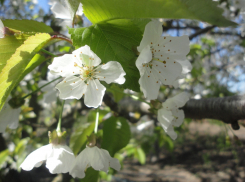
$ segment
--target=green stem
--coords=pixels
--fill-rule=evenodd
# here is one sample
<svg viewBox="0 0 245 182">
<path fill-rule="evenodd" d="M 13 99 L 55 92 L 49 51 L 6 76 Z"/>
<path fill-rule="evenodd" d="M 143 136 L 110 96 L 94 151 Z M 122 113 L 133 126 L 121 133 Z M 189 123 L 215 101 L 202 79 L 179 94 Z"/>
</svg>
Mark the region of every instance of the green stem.
<svg viewBox="0 0 245 182">
<path fill-rule="evenodd" d="M 62 115 L 65 101 L 64 99 L 62 102 L 62 105 L 60 110 L 59 119 L 56 131 L 57 131 L 58 134 L 61 133 L 61 127 Z"/>
<path fill-rule="evenodd" d="M 40 87 L 36 90 L 28 94 L 21 98 L 24 99 L 37 92 L 43 88 L 44 87 L 57 80 L 61 78 L 62 77 L 59 77 L 55 79 Z"/>
<path fill-rule="evenodd" d="M 41 51 L 53 57 L 55 57 L 57 56 L 52 53 L 44 49 L 41 49 Z"/>
<path fill-rule="evenodd" d="M 95 124 L 94 133 L 97 134 L 98 129 L 99 115 L 99 108 L 97 108 L 96 111 L 96 117 Z"/>
<path fill-rule="evenodd" d="M 227 127 L 231 130 L 231 131 L 234 137 L 235 136 L 236 136 L 234 132 L 230 126 Z"/>
<path fill-rule="evenodd" d="M 123 94 L 129 96 L 135 100 L 138 100 L 147 104 L 150 105 L 150 103 L 145 101 L 145 100 L 142 99 L 137 96 L 125 93 L 121 91 L 111 88 L 107 88 L 108 91 L 115 91 Z"/>
</svg>

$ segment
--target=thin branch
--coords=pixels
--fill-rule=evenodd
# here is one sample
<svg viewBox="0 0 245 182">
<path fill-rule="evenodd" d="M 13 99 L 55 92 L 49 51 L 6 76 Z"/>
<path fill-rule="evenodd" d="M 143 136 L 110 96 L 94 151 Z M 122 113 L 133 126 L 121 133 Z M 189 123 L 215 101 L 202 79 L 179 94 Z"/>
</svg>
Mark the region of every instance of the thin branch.
<svg viewBox="0 0 245 182">
<path fill-rule="evenodd" d="M 190 41 L 191 40 L 196 37 L 202 34 L 206 33 L 216 27 L 217 26 L 212 25 L 214 26 L 210 26 L 203 29 L 201 29 L 197 31 L 193 34 L 189 36 Z"/>
</svg>

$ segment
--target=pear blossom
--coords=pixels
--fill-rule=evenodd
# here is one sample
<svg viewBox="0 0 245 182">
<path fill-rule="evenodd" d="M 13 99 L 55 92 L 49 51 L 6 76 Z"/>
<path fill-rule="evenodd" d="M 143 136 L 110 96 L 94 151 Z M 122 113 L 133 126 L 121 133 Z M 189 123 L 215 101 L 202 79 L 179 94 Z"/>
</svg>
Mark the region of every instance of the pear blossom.
<svg viewBox="0 0 245 182">
<path fill-rule="evenodd" d="M 86 169 L 91 166 L 93 168 L 96 170 L 101 170 L 105 172 L 108 172 L 109 167 L 111 167 L 118 171 L 120 170 L 121 166 L 117 158 L 112 158 L 107 150 L 101 149 L 100 149 L 96 146 L 93 147 L 87 147 L 77 156 L 76 161 L 73 166 L 70 172 L 70 173 L 73 177 L 84 178 Z"/>
<path fill-rule="evenodd" d="M 168 85 L 174 85 L 176 80 L 182 73 L 182 65 L 178 62 L 186 60 L 186 56 L 189 52 L 189 40 L 188 36 L 175 37 L 167 36 L 162 36 L 162 26 L 160 22 L 156 21 L 151 21 L 146 25 L 144 33 L 143 38 L 140 44 L 137 48 L 140 53 L 136 61 L 136 65 L 140 72 L 140 76 L 139 83 L 146 98 L 152 100 L 157 99 L 158 94 L 161 84 Z"/>
<path fill-rule="evenodd" d="M 4 26 L 0 18 L 0 38 L 4 38 Z"/>
<path fill-rule="evenodd" d="M 55 58 L 52 64 L 48 67 L 51 73 L 55 75 L 59 75 L 66 78 L 63 81 L 56 85 L 56 87 L 60 92 L 59 98 L 64 99 L 80 99 L 84 94 L 84 100 L 85 104 L 89 107 L 97 107 L 102 104 L 102 99 L 104 95 L 106 88 L 99 81 L 104 81 L 108 84 L 114 82 L 122 85 L 125 81 L 124 75 L 126 75 L 120 63 L 114 61 L 110 61 L 100 66 L 101 60 L 91 49 L 86 45 L 72 52 L 72 54 L 66 54 L 60 57 Z"/>
<path fill-rule="evenodd" d="M 46 166 L 52 174 L 65 173 L 69 172 L 73 163 L 74 163 L 75 159 L 75 157 L 72 151 L 68 146 L 59 144 L 57 145 L 50 144 L 43 146 L 29 154 L 22 164 L 20 166 L 23 170 L 28 171 L 32 170 L 35 167 L 40 167 L 45 160 L 46 162 Z"/>
<path fill-rule="evenodd" d="M 173 128 L 173 126 L 179 127 L 183 122 L 184 118 L 185 118 L 184 111 L 179 109 L 179 108 L 184 106 L 189 99 L 189 94 L 184 92 L 181 93 L 173 97 L 168 99 L 163 103 L 162 104 L 162 108 L 158 110 L 157 118 L 160 123 L 162 127 L 169 136 L 174 140 L 177 138 L 177 134 L 175 132 Z"/>
<path fill-rule="evenodd" d="M 19 121 L 19 117 L 21 110 L 21 108 L 13 108 L 8 104 L 8 100 L 9 100 L 8 98 L 4 105 L 1 111 L 0 112 L 0 133 L 4 132 L 7 126 L 11 129 L 16 129 L 18 126 Z"/>
</svg>

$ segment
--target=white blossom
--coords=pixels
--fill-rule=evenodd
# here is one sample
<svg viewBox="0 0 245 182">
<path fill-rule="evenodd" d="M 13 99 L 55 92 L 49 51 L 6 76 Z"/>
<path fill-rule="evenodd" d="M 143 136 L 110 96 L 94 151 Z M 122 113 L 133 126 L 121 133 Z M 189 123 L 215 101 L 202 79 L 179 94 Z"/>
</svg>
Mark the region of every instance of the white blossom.
<svg viewBox="0 0 245 182">
<path fill-rule="evenodd" d="M 166 36 L 162 37 L 162 26 L 160 22 L 156 21 L 151 21 L 146 25 L 144 33 L 143 38 L 140 44 L 137 48 L 140 54 L 136 61 L 136 65 L 140 72 L 140 76 L 139 83 L 146 98 L 152 100 L 157 98 L 161 83 L 165 85 L 174 85 L 176 80 L 182 73 L 182 65 L 178 62 L 186 60 L 186 56 L 189 52 L 189 40 L 188 36 L 176 37 Z"/>
<path fill-rule="evenodd" d="M 0 133 L 4 132 L 7 126 L 11 129 L 16 129 L 18 126 L 19 121 L 19 117 L 21 110 L 21 108 L 13 108 L 8 104 L 8 100 L 9 100 L 8 98 L 4 105 L 1 111 L 0 112 Z"/>
<path fill-rule="evenodd" d="M 1 20 L 0 18 L 0 38 L 4 38 L 4 25 Z"/>
<path fill-rule="evenodd" d="M 80 99 L 84 94 L 84 100 L 85 104 L 89 107 L 97 107 L 102 104 L 102 99 L 104 95 L 106 88 L 99 81 L 104 81 L 108 84 L 114 82 L 122 85 L 125 81 L 124 75 L 126 75 L 120 63 L 114 61 L 110 61 L 106 64 L 100 65 L 101 59 L 86 45 L 76 50 L 71 54 L 66 54 L 61 57 L 55 58 L 52 64 L 48 67 L 52 74 L 59 75 L 66 78 L 63 81 L 56 85 L 56 87 L 60 92 L 59 98 L 64 99 Z"/>
<path fill-rule="evenodd" d="M 183 92 L 173 97 L 168 99 L 162 104 L 162 108 L 158 110 L 158 115 L 157 117 L 162 127 L 169 136 L 174 140 L 177 138 L 177 135 L 173 129 L 173 126 L 179 127 L 183 122 L 184 118 L 185 118 L 184 111 L 179 109 L 179 108 L 184 106 L 185 104 L 189 99 L 189 94 Z"/>
<path fill-rule="evenodd" d="M 73 177 L 84 178 L 86 169 L 91 166 L 93 168 L 96 170 L 101 170 L 105 172 L 108 172 L 109 167 L 111 167 L 118 171 L 120 170 L 121 166 L 117 158 L 112 158 L 107 150 L 101 149 L 100 149 L 96 146 L 93 147 L 87 147 L 77 156 L 76 161 L 73 166 L 70 173 Z"/>
<path fill-rule="evenodd" d="M 73 20 L 73 18 L 70 13 L 68 8 L 64 6 L 61 2 L 57 1 L 52 1 L 49 3 L 51 6 L 51 10 L 53 13 L 56 19 L 57 18 L 68 20 Z M 76 13 L 76 15 L 81 16 L 83 15 L 83 8 L 81 3 L 80 2 L 78 9 Z"/>
<path fill-rule="evenodd" d="M 45 104 L 49 104 L 57 100 L 58 93 L 57 89 L 55 89 L 56 84 L 60 81 L 58 80 L 57 80 L 51 83 L 48 82 L 50 82 L 59 77 L 58 75 L 54 75 L 49 72 L 47 74 L 47 80 L 43 80 L 39 81 L 38 86 L 41 87 L 48 83 L 49 83 L 49 84 L 42 88 L 41 90 L 44 92 L 46 92 L 43 97 L 43 101 L 41 101 Z"/>
<path fill-rule="evenodd" d="M 69 172 L 73 163 L 74 163 L 75 159 L 75 157 L 72 151 L 68 146 L 64 145 L 57 145 L 50 144 L 43 146 L 29 154 L 20 167 L 24 170 L 26 171 L 30 171 L 31 170 L 35 167 L 40 167 L 45 160 L 46 162 L 46 166 L 52 174 L 65 173 Z"/>
</svg>

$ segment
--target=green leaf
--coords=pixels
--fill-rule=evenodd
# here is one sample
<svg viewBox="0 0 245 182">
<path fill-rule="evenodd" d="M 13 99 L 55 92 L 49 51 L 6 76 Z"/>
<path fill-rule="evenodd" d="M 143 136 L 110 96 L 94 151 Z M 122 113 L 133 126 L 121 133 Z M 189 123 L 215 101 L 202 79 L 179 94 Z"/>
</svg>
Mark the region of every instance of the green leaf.
<svg viewBox="0 0 245 182">
<path fill-rule="evenodd" d="M 9 150 L 7 149 L 0 152 L 0 168 L 2 165 L 7 159 L 9 155 Z"/>
<path fill-rule="evenodd" d="M 48 26 L 42 22 L 35 21 L 33 20 L 26 20 L 28 19 L 17 20 L 7 19 L 2 21 L 5 27 L 6 27 L 17 30 L 24 32 L 34 32 L 47 33 L 51 33 L 53 32 L 52 28 Z"/>
<path fill-rule="evenodd" d="M 0 83 L 1 87 L 0 94 L 0 109 L 1 109 L 7 97 L 10 93 L 11 91 L 18 82 L 19 79 L 23 73 L 27 68 L 28 64 L 29 64 L 33 57 L 47 42 L 50 38 L 51 38 L 49 34 L 41 33 L 30 37 L 21 45 L 7 62 L 6 66 L 5 66 L 0 74 Z"/>
<path fill-rule="evenodd" d="M 114 98 L 115 103 L 116 102 L 119 102 L 124 96 L 125 94 L 122 92 L 125 90 L 119 87 L 115 84 L 112 84 L 108 89 L 107 87 L 107 91 L 112 93 Z"/>
<path fill-rule="evenodd" d="M 131 135 L 130 128 L 126 119 L 125 118 L 117 117 L 110 117 L 110 118 L 104 121 L 103 132 L 103 140 L 101 146 L 101 148 L 108 150 L 108 151 L 112 157 L 115 153 L 124 147 L 128 144 L 131 137 Z"/>
<path fill-rule="evenodd" d="M 45 61 L 46 59 L 43 55 L 39 54 L 36 54 L 31 60 L 28 64 L 23 72 L 19 78 L 17 82 L 18 83 L 29 73 L 35 68 Z"/>
<path fill-rule="evenodd" d="M 90 136 L 93 131 L 94 131 L 95 123 L 96 114 L 96 110 L 92 110 L 94 111 L 90 111 L 90 112 L 87 119 L 90 124 L 87 128 L 81 127 L 77 128 L 73 133 L 70 139 L 70 147 L 74 153 L 76 156 L 80 150 L 81 151 L 84 147 L 85 148 L 87 141 L 87 136 Z M 101 123 L 103 118 L 108 112 L 106 111 L 100 111 L 99 120 L 99 124 Z"/>
<path fill-rule="evenodd" d="M 90 167 L 86 170 L 85 174 L 85 178 L 81 179 L 80 182 L 97 182 L 99 177 L 99 171 L 94 170 L 92 167 Z"/>
<path fill-rule="evenodd" d="M 114 19 L 122 19 L 145 18 L 159 18 L 182 19 L 195 19 L 219 26 L 231 26 L 236 24 L 224 18 L 222 15 L 223 10 L 217 7 L 218 3 L 211 0 L 148 0 L 87 0 L 81 0 L 86 17 L 93 23 L 97 23 L 102 21 Z"/>
<path fill-rule="evenodd" d="M 145 164 L 146 160 L 146 156 L 144 151 L 141 149 L 143 148 L 137 147 L 135 151 L 135 155 L 134 155 L 142 165 Z"/>
<path fill-rule="evenodd" d="M 78 128 L 72 135 L 70 139 L 70 147 L 74 153 L 76 156 L 83 147 L 84 149 L 87 141 L 87 136 L 91 136 L 90 135 L 93 131 L 94 130 L 95 122 L 91 123 L 86 129 L 82 128 Z"/>
<path fill-rule="evenodd" d="M 129 20 L 124 19 L 120 20 L 114 20 L 97 24 L 87 28 L 83 28 L 69 29 L 69 32 L 73 41 L 73 45 L 77 48 L 85 45 L 89 45 L 94 52 L 100 57 L 103 63 L 110 61 L 119 61 L 123 68 L 126 73 L 126 81 L 123 86 L 124 88 L 128 88 L 135 91 L 139 91 L 139 86 L 138 81 L 140 77 L 139 72 L 135 65 L 135 63 L 137 56 L 134 51 L 139 44 L 142 38 L 142 32 L 135 22 Z"/>
<path fill-rule="evenodd" d="M 23 44 L 23 43 L 26 39 L 26 38 L 22 36 L 20 37 L 11 36 L 7 36 L 1 39 L 0 40 L 0 58 L 1 56 L 0 63 L 0 72 L 6 64 L 7 60 L 13 55 L 18 47 Z"/>
</svg>

